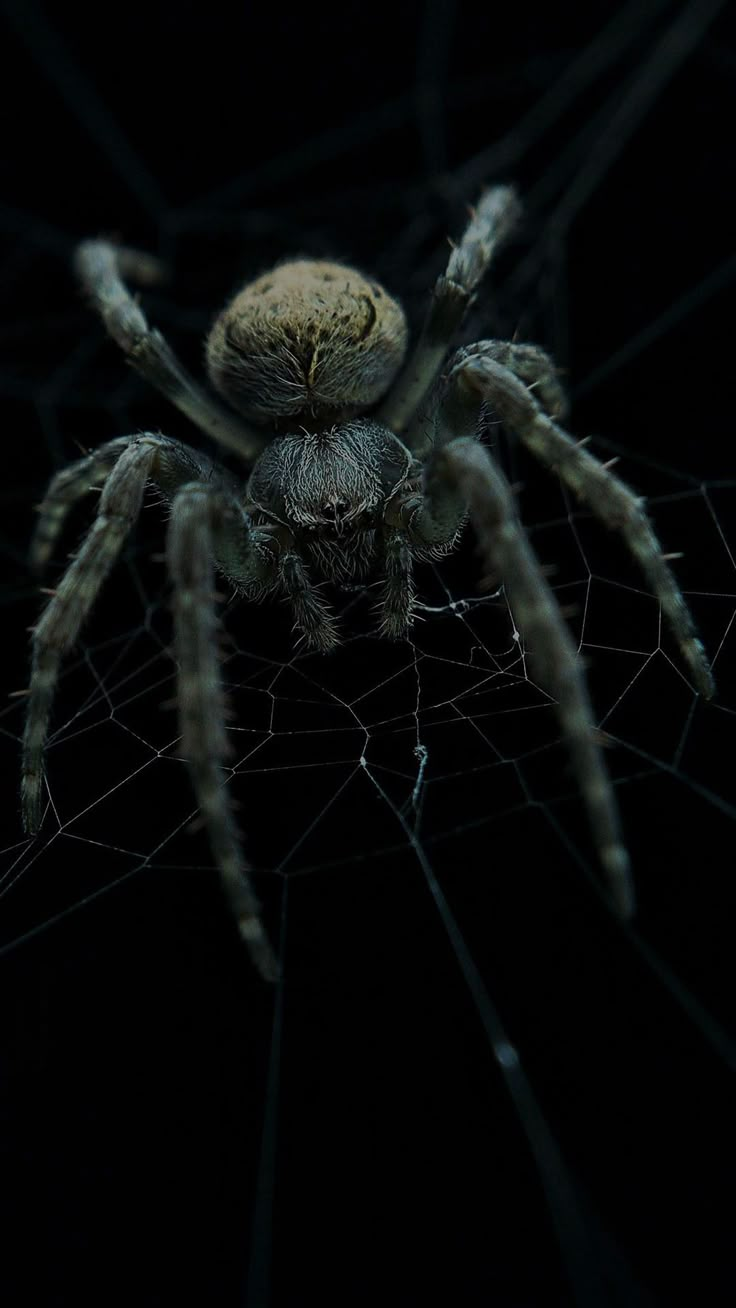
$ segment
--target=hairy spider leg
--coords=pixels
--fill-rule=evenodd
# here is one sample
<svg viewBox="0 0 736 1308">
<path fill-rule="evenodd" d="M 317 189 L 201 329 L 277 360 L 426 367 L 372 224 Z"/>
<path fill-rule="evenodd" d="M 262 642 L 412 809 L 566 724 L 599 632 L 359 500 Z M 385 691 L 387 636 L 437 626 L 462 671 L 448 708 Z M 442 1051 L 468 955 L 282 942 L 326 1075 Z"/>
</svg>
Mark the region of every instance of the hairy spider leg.
<svg viewBox="0 0 736 1308">
<path fill-rule="evenodd" d="M 24 826 L 32 834 L 42 823 L 43 753 L 47 737 L 50 714 L 62 659 L 72 646 L 141 509 L 144 491 L 156 452 L 156 438 L 142 438 L 128 444 L 110 470 L 99 502 L 97 516 L 78 552 L 63 575 L 33 631 L 32 644 L 32 665 L 23 746 L 21 795 Z M 41 519 L 51 525 L 54 513 L 45 514 Z M 46 542 L 48 535 L 42 528 L 40 540 Z M 70 480 L 68 488 L 78 488 Z"/>
<path fill-rule="evenodd" d="M 82 242 L 75 254 L 75 269 L 111 336 L 124 352 L 131 364 L 207 435 L 248 462 L 253 462 L 266 443 L 266 439 L 196 383 L 160 333 L 150 327 L 142 311 L 122 280 L 127 274 L 133 281 L 150 282 L 156 263 L 150 256 L 100 240 Z"/>
<path fill-rule="evenodd" d="M 218 664 L 217 622 L 214 607 L 214 567 L 256 587 L 272 579 L 275 558 L 271 536 L 253 528 L 235 493 L 236 483 L 207 457 L 169 438 L 146 434 L 113 440 L 54 476 L 40 509 L 32 553 L 35 566 L 41 568 L 52 552 L 68 510 L 97 483 L 104 482 L 94 523 L 53 594 L 34 631 L 32 668 L 23 749 L 21 792 L 24 826 L 32 834 L 40 827 L 42 815 L 43 756 L 61 661 L 72 646 L 141 510 L 146 484 L 154 483 L 172 503 L 168 545 L 169 562 L 174 580 L 175 647 L 180 664 L 178 703 L 183 746 L 224 892 L 257 969 L 270 981 L 278 975 L 277 963 L 263 927 L 222 777 L 222 767 L 227 755 L 224 696 Z"/>
<path fill-rule="evenodd" d="M 635 896 L 628 852 L 624 844 L 618 807 L 597 734 L 584 669 L 558 604 L 516 514 L 513 492 L 488 451 L 470 438 L 458 438 L 436 451 L 434 473 L 456 481 L 466 499 L 484 565 L 503 580 L 514 615 L 526 644 L 528 661 L 536 678 L 553 697 L 575 775 L 588 812 L 590 826 L 614 908 L 625 919 L 635 912 Z"/>
<path fill-rule="evenodd" d="M 482 194 L 458 245 L 452 248 L 445 273 L 437 279 L 420 336 L 407 362 L 392 385 L 379 410 L 378 417 L 395 432 L 409 432 L 404 438 L 412 449 L 421 443 L 421 433 L 410 428 L 411 419 L 417 414 L 443 366 L 448 348 L 463 320 L 476 290 L 497 250 L 518 221 L 522 209 L 514 188 L 500 186 L 491 188 Z"/>
<path fill-rule="evenodd" d="M 556 599 L 517 516 L 512 489 L 486 449 L 476 439 L 479 414 L 478 396 L 456 380 L 445 396 L 436 430 L 436 445 L 425 466 L 422 496 L 406 502 L 403 511 L 410 538 L 430 543 L 440 542 L 468 511 L 477 539 L 485 573 L 503 582 L 535 675 L 554 700 L 560 725 L 570 751 L 574 773 L 584 799 L 595 843 L 614 907 L 625 918 L 634 912 L 634 893 L 628 854 L 624 845 L 617 806 L 598 740 L 583 668 Z"/>
<path fill-rule="evenodd" d="M 716 692 L 712 671 L 687 604 L 646 513 L 642 499 L 554 421 L 539 404 L 529 387 L 529 356 L 519 353 L 524 347 L 502 345 L 508 367 L 499 362 L 499 342 L 481 342 L 462 352 L 450 375 L 449 388 L 475 391 L 477 405 L 489 403 L 505 424 L 545 467 L 556 473 L 577 498 L 588 505 L 599 520 L 611 530 L 619 533 L 661 606 L 663 615 L 692 675 L 697 691 L 708 699 Z M 540 369 L 551 375 L 554 367 L 541 350 L 537 352 Z"/>
<path fill-rule="evenodd" d="M 220 672 L 219 625 L 215 608 L 215 561 L 217 532 L 239 527 L 237 509 L 222 493 L 204 482 L 190 482 L 179 489 L 173 500 L 167 540 L 167 557 L 172 578 L 176 652 L 179 663 L 178 704 L 182 747 L 227 900 L 255 966 L 264 978 L 273 982 L 278 976 L 278 963 L 261 921 L 260 906 L 253 890 L 229 796 L 223 778 L 223 768 L 232 753 L 226 730 L 226 701 Z"/>
</svg>

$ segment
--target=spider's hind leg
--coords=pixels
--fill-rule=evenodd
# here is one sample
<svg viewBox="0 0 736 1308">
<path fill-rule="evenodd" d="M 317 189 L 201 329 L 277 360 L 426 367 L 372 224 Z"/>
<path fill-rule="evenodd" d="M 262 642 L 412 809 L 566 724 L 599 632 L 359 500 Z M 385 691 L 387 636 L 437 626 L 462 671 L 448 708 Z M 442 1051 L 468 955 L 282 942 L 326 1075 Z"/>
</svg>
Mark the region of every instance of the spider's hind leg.
<svg viewBox="0 0 736 1308">
<path fill-rule="evenodd" d="M 88 240 L 78 247 L 75 256 L 75 269 L 110 334 L 123 351 L 132 365 L 202 430 L 219 443 L 239 455 L 247 462 L 253 461 L 263 449 L 264 438 L 194 381 L 159 331 L 151 328 L 141 308 L 126 286 L 123 278 L 127 276 L 143 285 L 158 280 L 158 261 L 140 252 L 117 246 L 106 240 Z"/>
<path fill-rule="evenodd" d="M 419 339 L 409 359 L 383 401 L 378 417 L 395 432 L 405 432 L 405 442 L 412 448 L 421 444 L 421 433 L 412 422 L 421 409 L 442 368 L 447 350 L 460 326 L 476 291 L 496 252 L 518 220 L 520 204 L 515 191 L 511 187 L 495 186 L 482 194 L 458 245 L 453 246 L 445 273 L 437 279 Z"/>
</svg>

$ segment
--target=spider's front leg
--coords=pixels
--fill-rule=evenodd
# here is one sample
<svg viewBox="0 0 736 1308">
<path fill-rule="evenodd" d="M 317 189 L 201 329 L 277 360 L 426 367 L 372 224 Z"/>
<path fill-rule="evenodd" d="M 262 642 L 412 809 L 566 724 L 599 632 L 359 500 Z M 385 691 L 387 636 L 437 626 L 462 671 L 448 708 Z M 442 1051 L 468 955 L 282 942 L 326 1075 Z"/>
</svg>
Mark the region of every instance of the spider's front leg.
<svg viewBox="0 0 736 1308">
<path fill-rule="evenodd" d="M 236 486 L 225 471 L 194 450 L 159 435 L 147 435 L 113 440 L 54 476 L 41 506 L 31 558 L 37 570 L 49 559 L 69 508 L 97 483 L 104 482 L 95 521 L 53 594 L 35 629 L 22 762 L 22 805 L 25 830 L 35 834 L 41 823 L 44 751 L 51 709 L 62 659 L 72 646 L 141 509 L 146 483 L 153 482 L 173 504 L 169 540 L 169 558 L 174 579 L 177 646 L 181 662 L 180 713 L 184 748 L 224 888 L 254 962 L 264 977 L 272 980 L 277 974 L 276 961 L 262 926 L 219 770 L 227 752 L 224 723 L 224 699 L 217 660 L 217 624 L 213 607 L 214 565 L 255 586 L 269 583 L 274 565 L 268 535 L 253 528 L 237 499 Z"/>
<path fill-rule="evenodd" d="M 174 497 L 167 542 L 167 554 L 174 587 L 175 647 L 179 663 L 178 700 L 183 750 L 226 896 L 255 966 L 267 981 L 278 978 L 278 964 L 260 918 L 260 908 L 249 878 L 249 867 L 244 856 L 229 797 L 223 783 L 222 769 L 231 752 L 226 733 L 226 702 L 220 674 L 218 644 L 219 626 L 215 610 L 215 560 L 230 574 L 236 567 L 253 578 L 268 565 L 259 556 L 257 537 L 239 505 L 228 496 L 205 482 L 192 482 L 182 487 Z"/>
<path fill-rule="evenodd" d="M 512 490 L 487 451 L 475 439 L 482 401 L 475 388 L 467 385 L 462 364 L 452 373 L 438 415 L 434 450 L 426 463 L 422 500 L 404 505 L 406 528 L 412 538 L 432 545 L 444 540 L 465 511 L 470 514 L 485 572 L 504 583 L 514 615 L 528 648 L 528 658 L 534 674 L 555 700 L 559 720 L 570 750 L 574 772 L 586 804 L 592 831 L 613 902 L 618 912 L 626 918 L 634 912 L 634 894 L 628 854 L 622 839 L 618 809 L 596 734 L 593 713 L 581 664 L 555 597 L 532 550 L 516 512 Z"/>
<path fill-rule="evenodd" d="M 38 509 L 38 520 L 30 551 L 30 565 L 37 574 L 44 570 L 55 548 L 69 510 L 92 489 L 101 488 L 97 516 L 85 540 L 62 577 L 33 632 L 31 672 L 23 744 L 22 777 L 22 812 L 25 829 L 32 834 L 40 828 L 43 785 L 43 758 L 53 700 L 62 660 L 74 643 L 115 561 L 141 509 L 146 482 L 155 481 L 167 496 L 173 495 L 177 487 L 197 477 L 225 485 L 225 477 L 209 459 L 181 444 L 150 432 L 139 436 L 115 438 L 55 474 Z"/>
</svg>

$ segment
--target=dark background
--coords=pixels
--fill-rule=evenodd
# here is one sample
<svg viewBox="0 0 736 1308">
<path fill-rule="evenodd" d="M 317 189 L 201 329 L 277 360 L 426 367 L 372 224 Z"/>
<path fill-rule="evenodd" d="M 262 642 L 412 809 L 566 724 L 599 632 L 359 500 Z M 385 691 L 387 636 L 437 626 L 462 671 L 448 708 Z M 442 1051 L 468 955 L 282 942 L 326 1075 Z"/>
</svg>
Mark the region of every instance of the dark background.
<svg viewBox="0 0 736 1308">
<path fill-rule="evenodd" d="M 5 164 L 3 189 L 2 388 L 8 471 L 2 487 L 8 692 L 26 684 L 25 632 L 39 604 L 24 562 L 34 503 L 50 473 L 85 446 L 144 426 L 194 441 L 187 423 L 131 376 L 82 303 L 68 269 L 77 238 L 104 231 L 164 255 L 176 276 L 145 305 L 193 369 L 212 313 L 233 286 L 288 253 L 328 254 L 370 269 L 405 301 L 413 324 L 471 200 L 485 182 L 514 180 L 525 200 L 525 225 L 503 256 L 473 329 L 536 339 L 552 350 L 571 381 L 574 432 L 594 432 L 600 457 L 622 454 L 621 473 L 651 499 L 666 549 L 686 551 L 678 571 L 716 663 L 719 695 L 709 707 L 693 700 L 673 652 L 638 678 L 626 658 L 588 651 L 594 700 L 619 746 L 608 752 L 636 870 L 641 913 L 630 932 L 611 919 L 596 888 L 595 859 L 550 715 L 493 716 L 493 743 L 505 759 L 525 752 L 523 797 L 476 761 L 473 739 L 424 720 L 433 768 L 459 781 L 429 785 L 419 840 L 410 839 L 412 687 L 392 677 L 405 655 L 370 638 L 370 605 L 348 612 L 349 643 L 330 668 L 277 683 L 288 717 L 237 793 L 269 927 L 284 953 L 285 982 L 275 997 L 251 972 L 218 895 L 203 836 L 186 828 L 191 807 L 185 769 L 166 760 L 172 691 L 167 608 L 160 567 L 161 523 L 150 513 L 59 689 L 60 744 L 49 755 L 56 808 L 34 846 L 22 839 L 14 801 L 21 704 L 3 710 L 4 874 L 0 903 L 7 1215 L 6 1303 L 330 1304 L 667 1305 L 680 1295 L 711 1304 L 733 1302 L 733 780 L 733 470 L 730 342 L 720 326 L 733 283 L 733 47 L 715 3 L 505 7 L 435 2 L 397 6 L 137 5 L 97 10 L 4 3 Z M 237 656 L 228 666 L 235 721 L 264 731 L 263 669 L 289 663 L 289 617 L 273 607 L 227 615 Z M 620 548 L 580 517 L 590 571 L 616 580 L 601 647 L 642 648 L 639 579 Z M 537 544 L 567 577 L 570 506 L 512 449 L 499 449 Z M 336 773 L 331 691 L 342 707 L 377 685 L 368 760 L 386 793 Z M 450 619 L 420 636 L 436 662 L 473 661 Z M 454 594 L 473 595 L 471 544 L 446 566 Z M 123 713 L 94 691 L 94 675 L 113 667 Z M 497 649 L 506 639 L 497 605 L 481 638 Z M 141 738 L 165 753 L 135 780 Z M 310 828 L 315 796 L 331 817 Z M 425 593 L 436 602 L 442 585 L 428 573 Z"/>
</svg>

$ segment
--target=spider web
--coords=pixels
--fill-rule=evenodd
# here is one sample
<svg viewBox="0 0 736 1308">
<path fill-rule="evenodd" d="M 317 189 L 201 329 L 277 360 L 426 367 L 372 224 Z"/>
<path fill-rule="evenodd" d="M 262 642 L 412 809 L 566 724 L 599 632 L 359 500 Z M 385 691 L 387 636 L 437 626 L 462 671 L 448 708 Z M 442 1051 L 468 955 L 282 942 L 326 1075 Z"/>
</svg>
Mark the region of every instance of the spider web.
<svg viewBox="0 0 736 1308">
<path fill-rule="evenodd" d="M 191 428 L 131 374 L 76 295 L 66 265 L 76 236 L 118 223 L 127 241 L 159 251 L 174 271 L 171 284 L 146 297 L 146 309 L 194 371 L 212 312 L 236 284 L 287 254 L 332 255 L 370 269 L 405 302 L 414 327 L 468 201 L 486 180 L 515 178 L 527 204 L 526 227 L 501 258 L 465 336 L 513 335 L 546 343 L 570 375 L 573 429 L 645 497 L 665 552 L 684 552 L 674 565 L 714 663 L 719 695 L 711 706 L 695 698 L 653 598 L 623 548 L 493 425 L 485 436 L 518 491 L 519 510 L 584 656 L 635 871 L 640 912 L 633 932 L 610 920 L 600 888 L 595 854 L 549 696 L 533 681 L 504 591 L 480 593 L 472 538 L 440 566 L 419 569 L 419 620 L 407 642 L 377 639 L 372 585 L 335 595 L 346 641 L 330 659 L 295 649 L 286 608 L 237 604 L 223 591 L 223 664 L 231 712 L 231 787 L 268 926 L 282 953 L 286 982 L 275 1002 L 249 974 L 222 903 L 177 740 L 169 604 L 161 557 L 164 523 L 155 495 L 62 676 L 48 756 L 49 806 L 41 837 L 29 843 L 9 822 L 0 904 L 8 987 L 21 978 L 20 1030 L 35 1032 L 27 1065 L 53 1068 L 56 1088 L 41 1135 L 52 1160 L 66 1158 L 60 1139 L 77 1108 L 69 1085 L 95 1067 L 109 1108 L 93 1110 L 93 1135 L 112 1149 L 111 1176 L 127 1178 L 125 1148 L 155 1139 L 157 1181 L 178 1231 L 196 1231 L 203 1262 L 218 1257 L 226 1303 L 243 1276 L 248 1305 L 373 1301 L 391 1264 L 393 1302 L 423 1302 L 431 1285 L 462 1303 L 659 1303 L 709 1256 L 714 1296 L 729 1264 L 728 1218 L 710 1201 L 691 1257 L 672 1257 L 673 1232 L 693 1229 L 692 1195 L 729 1166 L 721 1133 L 729 1115 L 733 889 L 724 873 L 736 812 L 730 757 L 734 748 L 735 485 L 719 446 L 729 369 L 710 324 L 736 269 L 721 208 L 724 92 L 733 51 L 707 30 L 718 4 L 627 5 L 561 36 L 535 14 L 533 39 L 509 22 L 507 62 L 488 71 L 486 52 L 463 67 L 449 35 L 471 19 L 471 9 L 435 3 L 406 16 L 415 80 L 370 108 L 353 95 L 337 124 L 315 90 L 315 130 L 295 132 L 295 107 L 234 166 L 231 127 L 192 180 L 180 158 L 195 129 L 186 104 L 174 134 L 164 111 L 143 129 L 114 72 L 106 86 L 74 18 L 61 35 L 34 6 L 5 6 L 40 99 L 62 106 L 81 177 L 104 150 L 106 184 L 83 207 L 64 190 L 53 205 L 23 176 L 24 212 L 6 207 L 2 222 L 16 240 L 3 265 L 6 412 L 19 444 L 17 481 L 6 489 L 3 548 L 17 582 L 8 586 L 6 637 L 24 685 L 22 633 L 38 609 L 23 563 L 32 503 L 52 470 L 105 438 L 149 428 L 197 443 Z M 242 1199 L 234 1208 L 177 1197 L 182 1130 L 204 1193 L 219 1195 L 236 1176 Z M 690 152 L 688 184 L 663 161 L 688 130 L 694 101 L 702 116 L 700 158 Z M 11 794 L 23 705 L 17 698 L 2 713 Z M 67 1252 L 50 1302 L 61 1302 L 80 1271 Z M 122 1126 L 142 1079 L 153 1105 Z M 165 24 L 153 6 L 150 60 L 164 48 Z M 300 56 L 297 21 L 282 51 L 293 76 Z M 184 16 L 182 40 L 196 50 L 203 33 Z M 74 513 L 70 543 L 89 522 L 90 505 Z M 240 20 L 273 39 L 267 14 Z M 206 38 L 213 57 L 227 37 L 216 25 Z M 97 1251 L 117 1247 L 93 1220 Z M 138 37 L 124 20 L 120 39 L 130 52 Z M 671 1117 L 685 1122 L 673 1154 Z M 330 1197 L 314 1202 L 315 1172 Z"/>
</svg>

